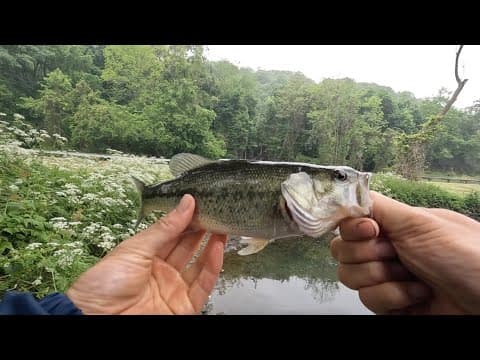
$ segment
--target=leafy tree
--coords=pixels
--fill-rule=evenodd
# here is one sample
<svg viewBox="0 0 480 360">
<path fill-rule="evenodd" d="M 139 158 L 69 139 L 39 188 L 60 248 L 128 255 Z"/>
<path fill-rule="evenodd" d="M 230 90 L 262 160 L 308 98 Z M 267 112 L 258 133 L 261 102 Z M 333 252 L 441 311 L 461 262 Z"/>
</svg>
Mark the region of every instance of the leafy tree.
<svg viewBox="0 0 480 360">
<path fill-rule="evenodd" d="M 30 111 L 38 119 L 42 119 L 41 125 L 46 128 L 48 132 L 67 136 L 70 134 L 69 123 L 69 118 L 73 113 L 73 106 L 71 96 L 72 88 L 71 79 L 60 70 L 58 69 L 49 73 L 41 84 L 41 90 L 39 90 L 39 97 L 35 98 L 29 97 L 21 99 L 23 108 Z"/>
</svg>

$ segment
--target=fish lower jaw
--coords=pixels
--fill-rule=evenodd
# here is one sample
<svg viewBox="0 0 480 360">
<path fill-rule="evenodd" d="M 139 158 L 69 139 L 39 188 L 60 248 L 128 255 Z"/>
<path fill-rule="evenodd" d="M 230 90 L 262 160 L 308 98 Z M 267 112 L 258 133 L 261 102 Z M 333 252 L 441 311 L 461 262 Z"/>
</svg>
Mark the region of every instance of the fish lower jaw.
<svg viewBox="0 0 480 360">
<path fill-rule="evenodd" d="M 338 226 L 338 222 L 327 222 L 320 228 L 314 230 L 305 228 L 299 227 L 301 232 L 307 236 L 311 237 L 312 238 L 319 238 L 324 235 L 330 231 L 332 231 Z"/>
<path fill-rule="evenodd" d="M 355 218 L 360 217 L 371 217 L 372 212 L 372 208 L 371 207 L 367 208 L 358 206 L 351 206 L 348 212 L 350 216 Z"/>
</svg>

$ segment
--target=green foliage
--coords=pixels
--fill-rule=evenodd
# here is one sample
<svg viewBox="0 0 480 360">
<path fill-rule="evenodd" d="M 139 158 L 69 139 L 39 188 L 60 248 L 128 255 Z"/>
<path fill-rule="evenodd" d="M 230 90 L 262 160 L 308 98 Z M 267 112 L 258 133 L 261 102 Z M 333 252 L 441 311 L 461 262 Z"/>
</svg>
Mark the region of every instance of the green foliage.
<svg viewBox="0 0 480 360">
<path fill-rule="evenodd" d="M 478 192 L 472 192 L 468 194 L 467 194 L 464 200 L 464 202 L 465 214 L 479 221 L 480 221 L 480 193 Z"/>
<path fill-rule="evenodd" d="M 448 100 L 448 93 L 443 89 L 434 98 L 418 100 L 409 92 L 395 92 L 391 88 L 371 83 L 359 83 L 349 79 L 325 79 L 317 84 L 298 72 L 242 69 L 226 61 L 210 62 L 205 59 L 202 46 L 153 46 L 145 45 L 123 46 L 43 46 L 7 45 L 0 48 L 0 111 L 9 114 L 17 112 L 17 104 L 28 119 L 28 123 L 73 140 L 70 144 L 80 151 L 102 151 L 109 147 L 132 153 L 169 157 L 178 152 L 189 151 L 211 157 L 250 158 L 277 160 L 307 159 L 319 164 L 343 164 L 370 171 L 394 168 L 403 173 L 402 167 L 412 159 L 422 168 L 424 163 L 431 169 L 476 174 L 480 171 L 480 106 L 474 106 L 468 111 L 451 109 L 443 120 L 436 116 Z"/>
<path fill-rule="evenodd" d="M 212 63 L 212 72 L 217 88 L 215 93 L 216 99 L 213 109 L 216 115 L 213 125 L 214 131 L 221 135 L 225 140 L 227 148 L 227 156 L 238 158 L 245 158 L 249 151 L 254 139 L 255 121 L 255 111 L 257 103 L 256 97 L 258 85 L 254 77 L 253 73 L 239 69 L 233 65 L 227 62 Z"/>
<path fill-rule="evenodd" d="M 0 229 L 0 291 L 15 289 L 22 291 L 31 291 L 40 296 L 56 290 L 63 291 L 84 271 L 96 262 L 123 239 L 134 234 L 133 226 L 136 220 L 139 203 L 138 194 L 130 177 L 130 173 L 149 182 L 157 181 L 171 176 L 161 168 L 157 168 L 141 158 L 122 157 L 104 166 L 93 160 L 82 160 L 42 157 L 37 157 L 30 153 L 25 156 L 2 147 L 0 151 Z M 157 218 L 153 215 L 138 229 L 143 229 Z"/>
<path fill-rule="evenodd" d="M 455 211 L 471 217 L 480 221 L 480 193 L 476 192 L 471 192 L 465 196 L 461 196 L 451 192 L 442 189 L 436 185 L 425 183 L 406 180 L 391 174 L 375 174 L 372 183 L 372 189 L 380 192 L 399 201 L 415 206 L 433 208 L 442 208 Z"/>
<path fill-rule="evenodd" d="M 71 93 L 72 93 L 72 86 L 70 78 L 60 70 L 56 69 L 47 75 L 41 85 L 41 90 L 39 90 L 39 98 L 34 98 L 30 97 L 26 98 L 21 98 L 22 102 L 22 107 L 38 118 L 43 119 L 42 125 L 51 133 L 57 133 L 64 136 L 70 134 L 69 118 L 73 113 Z"/>
<path fill-rule="evenodd" d="M 385 154 L 380 154 L 380 150 L 388 139 L 381 135 L 386 126 L 382 106 L 381 97 L 371 94 L 353 81 L 348 79 L 342 80 L 325 80 L 314 89 L 313 97 L 314 97 L 312 109 L 308 114 L 311 124 L 311 129 L 309 133 L 308 144 L 317 150 L 319 161 L 325 164 L 346 164 L 359 169 L 375 170 L 380 165 L 385 165 Z"/>
</svg>

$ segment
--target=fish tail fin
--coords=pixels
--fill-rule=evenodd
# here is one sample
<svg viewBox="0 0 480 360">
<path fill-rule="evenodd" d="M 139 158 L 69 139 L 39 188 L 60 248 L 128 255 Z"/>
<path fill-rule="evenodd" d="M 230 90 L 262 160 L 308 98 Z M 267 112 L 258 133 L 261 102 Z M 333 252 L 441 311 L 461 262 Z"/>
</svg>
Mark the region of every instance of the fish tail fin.
<svg viewBox="0 0 480 360">
<path fill-rule="evenodd" d="M 137 221 L 134 227 L 136 231 L 138 227 L 141 222 L 145 217 L 144 205 L 143 196 L 146 185 L 143 181 L 133 176 L 131 176 L 134 183 L 140 195 L 140 209 L 138 214 Z"/>
</svg>

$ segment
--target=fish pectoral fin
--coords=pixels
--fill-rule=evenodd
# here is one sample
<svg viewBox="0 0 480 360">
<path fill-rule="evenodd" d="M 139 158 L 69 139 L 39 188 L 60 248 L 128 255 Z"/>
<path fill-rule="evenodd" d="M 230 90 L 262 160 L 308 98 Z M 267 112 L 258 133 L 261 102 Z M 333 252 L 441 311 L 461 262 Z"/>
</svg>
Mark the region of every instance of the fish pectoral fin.
<svg viewBox="0 0 480 360">
<path fill-rule="evenodd" d="M 253 238 L 251 237 L 246 237 L 242 236 L 240 239 L 239 243 L 242 244 L 250 244 L 250 243 Z"/>
<path fill-rule="evenodd" d="M 254 254 L 259 252 L 265 248 L 269 243 L 270 241 L 269 239 L 253 238 L 244 238 L 242 239 L 243 243 L 248 243 L 248 246 L 238 251 L 237 253 L 242 256 Z"/>
</svg>

